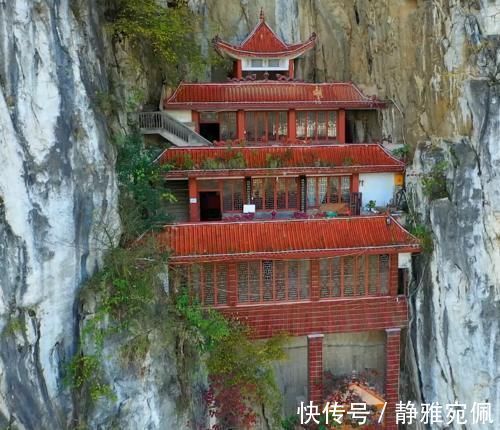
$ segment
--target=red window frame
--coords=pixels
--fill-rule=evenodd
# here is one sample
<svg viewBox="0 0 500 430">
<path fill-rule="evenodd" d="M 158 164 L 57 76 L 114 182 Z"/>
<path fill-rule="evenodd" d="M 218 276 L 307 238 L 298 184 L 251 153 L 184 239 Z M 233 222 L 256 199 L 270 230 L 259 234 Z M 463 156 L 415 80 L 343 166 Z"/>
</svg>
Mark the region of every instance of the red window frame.
<svg viewBox="0 0 500 430">
<path fill-rule="evenodd" d="M 389 254 L 372 254 L 365 255 L 338 257 L 319 259 L 319 269 L 320 299 L 337 298 L 344 298 L 364 296 L 384 296 L 389 294 L 390 286 L 391 259 Z M 351 272 L 350 278 L 347 277 L 348 270 Z M 345 282 L 348 278 L 351 282 Z M 347 268 L 352 267 L 352 271 Z"/>
<path fill-rule="evenodd" d="M 328 111 L 320 110 L 318 111 L 305 110 L 296 112 L 296 136 L 298 139 L 319 141 L 330 140 L 337 140 L 337 128 L 338 118 L 337 111 Z M 319 119 L 320 115 L 325 115 L 325 131 L 324 136 L 319 136 Z M 299 129 L 301 121 L 303 121 L 304 133 L 299 133 Z M 330 127 L 330 120 L 332 116 L 334 126 Z M 333 127 L 335 134 L 330 136 L 330 132 Z M 312 135 L 309 135 L 309 131 L 310 127 L 313 131 Z"/>
<path fill-rule="evenodd" d="M 228 179 L 226 180 L 221 180 L 221 186 L 220 184 L 222 199 L 222 213 L 230 213 L 235 212 L 239 213 L 243 211 L 243 206 L 246 200 L 245 179 Z M 227 193 L 226 186 L 229 186 L 230 190 L 229 192 L 230 194 L 231 208 L 227 210 L 226 203 L 226 197 Z M 241 201 L 234 196 L 238 193 L 242 194 L 241 195 Z"/>
<path fill-rule="evenodd" d="M 264 178 L 252 178 L 251 189 L 251 194 L 252 204 L 256 204 L 256 210 L 261 211 L 283 211 L 298 210 L 300 201 L 299 188 L 299 177 L 266 177 Z M 280 184 L 285 184 L 284 192 L 285 196 L 284 207 L 278 207 L 283 205 L 277 204 L 281 201 L 280 192 L 281 193 Z M 255 193 L 257 186 L 259 189 L 259 194 L 258 201 L 256 201 Z M 292 199 L 291 193 L 295 193 L 295 199 Z"/>
<path fill-rule="evenodd" d="M 264 142 L 286 140 L 288 133 L 288 118 L 287 111 L 245 111 L 245 130 L 246 140 L 250 142 Z M 280 124 L 284 124 L 285 128 L 284 133 L 279 134 Z M 261 128 L 264 133 L 260 136 L 260 130 Z M 259 127 L 259 123 L 263 126 Z"/>
<path fill-rule="evenodd" d="M 267 303 L 291 301 L 302 301 L 310 299 L 311 289 L 311 269 L 309 260 L 260 260 L 256 261 L 242 262 L 237 263 L 237 304 Z M 269 282 L 266 286 L 265 273 L 265 269 L 271 267 Z M 296 277 L 290 276 L 295 267 L 296 273 Z M 292 289 L 292 284 L 295 284 Z"/>
<path fill-rule="evenodd" d="M 350 199 L 353 184 L 352 177 L 348 175 L 342 176 L 310 176 L 306 178 L 306 205 L 308 209 L 317 208 L 323 204 L 332 203 L 343 203 L 350 204 Z M 326 200 L 325 202 L 320 202 L 320 180 L 326 179 L 326 192 L 325 196 Z M 345 198 L 343 184 L 345 180 L 349 180 L 349 199 Z M 313 204 L 310 204 L 310 188 L 309 184 L 310 182 L 314 181 L 314 200 Z M 337 187 L 336 199 L 332 199 L 335 193 L 333 193 L 333 185 L 336 181 Z"/>
</svg>

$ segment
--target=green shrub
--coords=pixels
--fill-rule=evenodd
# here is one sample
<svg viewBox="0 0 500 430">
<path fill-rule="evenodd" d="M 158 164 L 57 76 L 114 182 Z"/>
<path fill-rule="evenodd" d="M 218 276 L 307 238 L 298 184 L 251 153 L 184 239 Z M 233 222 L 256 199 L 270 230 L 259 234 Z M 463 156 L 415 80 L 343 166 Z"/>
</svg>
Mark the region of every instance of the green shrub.
<svg viewBox="0 0 500 430">
<path fill-rule="evenodd" d="M 441 198 L 449 197 L 446 185 L 446 173 L 448 166 L 447 161 L 442 161 L 435 164 L 429 174 L 422 178 L 422 187 L 424 195 L 430 199 L 428 200 L 433 200 Z"/>
</svg>

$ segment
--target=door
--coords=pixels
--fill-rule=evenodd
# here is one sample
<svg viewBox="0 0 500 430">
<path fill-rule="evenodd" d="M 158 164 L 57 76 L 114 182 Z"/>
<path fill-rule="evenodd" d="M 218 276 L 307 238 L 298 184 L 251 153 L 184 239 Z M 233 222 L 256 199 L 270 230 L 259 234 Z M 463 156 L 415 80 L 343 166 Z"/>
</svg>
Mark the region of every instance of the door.
<svg viewBox="0 0 500 430">
<path fill-rule="evenodd" d="M 209 191 L 205 192 L 200 192 L 200 221 L 214 221 L 221 220 L 222 216 L 221 209 L 221 202 L 220 193 L 217 191 Z"/>
</svg>

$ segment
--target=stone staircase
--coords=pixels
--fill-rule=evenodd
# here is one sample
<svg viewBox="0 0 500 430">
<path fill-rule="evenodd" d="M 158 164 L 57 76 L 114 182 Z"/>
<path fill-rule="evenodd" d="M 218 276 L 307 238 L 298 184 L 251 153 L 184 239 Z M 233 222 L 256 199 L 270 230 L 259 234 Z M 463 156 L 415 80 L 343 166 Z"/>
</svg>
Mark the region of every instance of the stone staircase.
<svg viewBox="0 0 500 430">
<path fill-rule="evenodd" d="M 155 134 L 161 136 L 175 146 L 181 147 L 202 146 L 212 146 L 212 143 L 186 125 L 180 122 L 171 116 L 164 112 L 140 112 L 133 114 L 133 118 L 138 125 L 142 134 Z"/>
</svg>

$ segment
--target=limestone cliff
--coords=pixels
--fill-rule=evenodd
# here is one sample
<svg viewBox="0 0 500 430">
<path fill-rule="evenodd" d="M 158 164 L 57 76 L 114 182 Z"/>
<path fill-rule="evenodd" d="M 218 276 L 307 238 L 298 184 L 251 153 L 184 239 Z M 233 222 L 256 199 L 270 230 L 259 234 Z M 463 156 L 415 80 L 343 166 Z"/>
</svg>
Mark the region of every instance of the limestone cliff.
<svg viewBox="0 0 500 430">
<path fill-rule="evenodd" d="M 114 153 L 108 142 L 106 119 L 96 111 L 95 96 L 108 91 L 106 73 L 102 59 L 104 49 L 98 9 L 90 2 L 71 9 L 68 1 L 45 1 L 17 0 L 0 3 L 0 333 L 0 427 L 7 428 L 69 428 L 72 407 L 71 394 L 64 387 L 61 376 L 64 362 L 73 354 L 77 335 L 76 297 L 81 283 L 95 270 L 106 247 L 110 245 L 108 238 L 115 236 L 119 226 L 116 208 L 117 189 L 114 171 Z"/>
<path fill-rule="evenodd" d="M 500 421 L 500 259 L 498 241 L 500 196 L 498 139 L 500 116 L 500 0 L 473 0 L 190 0 L 190 6 L 201 16 L 200 41 L 208 51 L 210 39 L 217 33 L 227 40 L 241 40 L 255 24 L 262 6 L 269 22 L 288 43 L 303 40 L 314 30 L 319 35 L 318 47 L 299 64 L 299 76 L 309 80 L 353 80 L 367 92 L 392 102 L 380 118 L 385 142 L 407 143 L 416 151 L 407 180 L 415 209 L 432 230 L 434 251 L 415 265 L 415 282 L 411 289 L 412 313 L 407 355 L 409 386 L 405 386 L 404 397 L 439 403 L 489 401 L 493 405 L 495 429 Z M 161 91 L 158 76 L 138 73 L 134 65 L 127 63 L 127 44 L 111 46 L 105 35 L 99 1 L 0 0 L 0 332 L 0 427 L 12 424 L 20 428 L 72 428 L 73 408 L 72 396 L 61 381 L 63 363 L 73 353 L 78 334 L 77 292 L 81 284 L 98 265 L 103 252 L 118 229 L 113 150 L 109 144 L 108 122 L 99 108 L 103 95 L 111 92 L 106 76 L 121 73 L 152 98 Z M 150 353 L 142 378 L 131 374 L 115 374 L 112 358 L 105 369 L 119 398 L 114 404 L 101 403 L 90 418 L 91 426 L 163 429 L 183 426 L 174 409 L 177 385 L 164 383 L 176 373 L 164 365 L 173 361 L 173 351 Z M 445 160 L 446 196 L 431 200 L 421 187 L 421 179 L 432 175 L 433 165 Z M 145 59 L 147 72 L 155 64 Z M 121 88 L 117 97 L 128 97 Z"/>
</svg>

